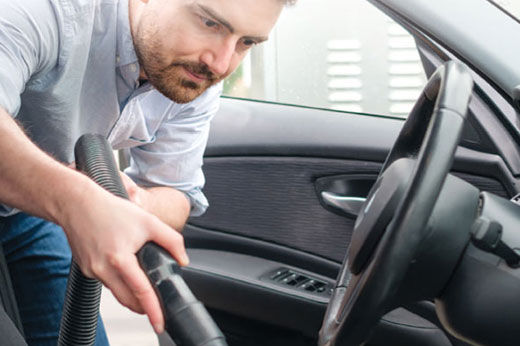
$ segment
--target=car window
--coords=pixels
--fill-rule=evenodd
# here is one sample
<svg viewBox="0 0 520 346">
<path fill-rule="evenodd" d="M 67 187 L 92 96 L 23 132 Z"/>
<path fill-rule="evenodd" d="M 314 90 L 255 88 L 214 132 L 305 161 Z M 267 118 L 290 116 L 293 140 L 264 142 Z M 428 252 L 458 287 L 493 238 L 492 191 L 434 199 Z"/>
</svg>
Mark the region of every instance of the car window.
<svg viewBox="0 0 520 346">
<path fill-rule="evenodd" d="M 491 0 L 491 1 L 499 6 L 507 12 L 518 20 L 520 19 L 520 1 L 516 0 Z"/>
<path fill-rule="evenodd" d="M 406 117 L 427 81 L 414 40 L 404 29 L 365 0 L 298 0 L 296 4 L 285 9 L 268 42 L 253 48 L 236 72 L 226 80 L 223 95 L 266 101 L 354 112 Z"/>
</svg>

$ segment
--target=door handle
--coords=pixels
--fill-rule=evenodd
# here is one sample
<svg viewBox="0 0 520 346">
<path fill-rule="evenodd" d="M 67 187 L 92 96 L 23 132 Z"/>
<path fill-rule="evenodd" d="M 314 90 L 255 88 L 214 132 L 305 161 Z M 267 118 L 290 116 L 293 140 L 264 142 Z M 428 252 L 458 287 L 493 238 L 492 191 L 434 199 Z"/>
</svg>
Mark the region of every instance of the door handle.
<svg viewBox="0 0 520 346">
<path fill-rule="evenodd" d="M 328 191 L 321 191 L 321 197 L 324 203 L 329 206 L 335 208 L 339 209 L 343 212 L 356 217 L 359 213 L 367 198 L 362 197 L 346 196 L 339 195 Z"/>
</svg>

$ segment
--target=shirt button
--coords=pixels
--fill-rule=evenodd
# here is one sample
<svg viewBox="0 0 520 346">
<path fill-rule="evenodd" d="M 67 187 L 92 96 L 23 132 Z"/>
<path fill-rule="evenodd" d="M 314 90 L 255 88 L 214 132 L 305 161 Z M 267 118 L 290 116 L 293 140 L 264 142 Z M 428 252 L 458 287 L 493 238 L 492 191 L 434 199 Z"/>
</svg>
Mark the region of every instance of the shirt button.
<svg viewBox="0 0 520 346">
<path fill-rule="evenodd" d="M 135 73 L 136 71 L 137 73 L 137 64 L 131 64 L 130 66 L 131 72 Z"/>
<path fill-rule="evenodd" d="M 119 64 L 120 62 L 120 57 L 118 56 L 116 56 L 116 63 Z"/>
</svg>

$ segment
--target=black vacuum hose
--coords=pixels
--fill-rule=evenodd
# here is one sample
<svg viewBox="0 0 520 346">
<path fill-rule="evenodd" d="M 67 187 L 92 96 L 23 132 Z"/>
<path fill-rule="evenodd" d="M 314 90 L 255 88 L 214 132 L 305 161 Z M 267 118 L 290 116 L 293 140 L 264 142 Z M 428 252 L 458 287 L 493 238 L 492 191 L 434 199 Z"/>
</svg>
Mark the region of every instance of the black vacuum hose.
<svg viewBox="0 0 520 346">
<path fill-rule="evenodd" d="M 164 315 L 166 330 L 178 346 L 226 346 L 227 344 L 222 333 L 202 304 L 195 298 L 182 278 L 180 268 L 177 263 L 164 249 L 153 243 L 147 243 L 137 253 L 139 263 L 149 278 L 160 301 Z M 71 268 L 60 329 L 58 346 L 67 346 L 93 345 L 95 341 L 101 291 L 102 286 L 99 281 L 85 277 L 81 272 L 77 264 L 73 260 Z M 75 152 L 76 166 L 97 183 L 110 192 L 120 197 L 129 199 L 119 175 L 110 146 L 102 135 L 85 134 L 76 143 Z"/>
</svg>

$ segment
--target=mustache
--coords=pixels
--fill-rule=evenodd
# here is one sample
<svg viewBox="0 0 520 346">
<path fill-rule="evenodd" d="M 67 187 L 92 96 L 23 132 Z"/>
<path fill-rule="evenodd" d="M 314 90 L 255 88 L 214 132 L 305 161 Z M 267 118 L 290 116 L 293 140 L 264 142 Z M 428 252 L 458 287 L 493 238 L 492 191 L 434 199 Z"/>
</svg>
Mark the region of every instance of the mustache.
<svg viewBox="0 0 520 346">
<path fill-rule="evenodd" d="M 177 61 L 179 62 L 172 63 L 169 68 L 178 67 L 182 67 L 186 69 L 190 72 L 200 76 L 202 76 L 206 78 L 211 81 L 217 80 L 219 78 L 215 74 L 211 72 L 209 68 L 206 64 L 193 62 L 189 61 Z"/>
</svg>

